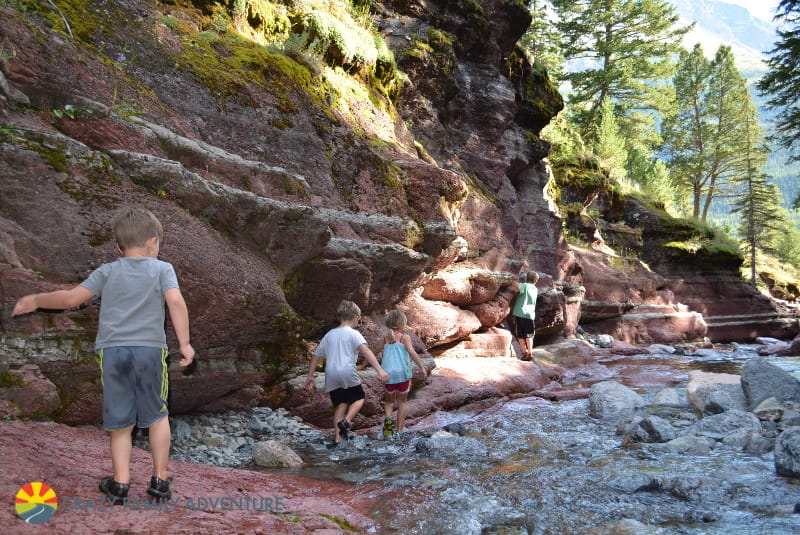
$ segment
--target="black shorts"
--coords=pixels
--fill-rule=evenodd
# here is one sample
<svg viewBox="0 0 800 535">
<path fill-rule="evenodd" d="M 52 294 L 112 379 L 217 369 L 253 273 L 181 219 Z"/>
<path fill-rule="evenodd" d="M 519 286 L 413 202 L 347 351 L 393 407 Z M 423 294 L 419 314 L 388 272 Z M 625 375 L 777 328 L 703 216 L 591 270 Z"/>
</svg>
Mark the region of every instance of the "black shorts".
<svg viewBox="0 0 800 535">
<path fill-rule="evenodd" d="M 334 406 L 344 403 L 348 405 L 365 398 L 365 393 L 361 384 L 360 384 L 353 387 L 336 389 L 329 393 L 331 401 Z"/>
<path fill-rule="evenodd" d="M 528 318 L 518 317 L 514 316 L 515 328 L 515 333 L 517 338 L 534 338 L 535 331 L 534 320 Z"/>
</svg>

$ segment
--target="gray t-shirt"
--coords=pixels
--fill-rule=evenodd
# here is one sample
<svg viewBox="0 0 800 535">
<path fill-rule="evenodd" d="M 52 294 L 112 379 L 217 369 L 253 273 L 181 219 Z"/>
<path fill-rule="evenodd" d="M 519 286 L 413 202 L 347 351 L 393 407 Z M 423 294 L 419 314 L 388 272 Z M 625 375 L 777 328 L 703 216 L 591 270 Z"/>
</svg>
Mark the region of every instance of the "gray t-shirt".
<svg viewBox="0 0 800 535">
<path fill-rule="evenodd" d="M 165 300 L 164 295 L 167 290 L 179 287 L 173 265 L 151 257 L 123 257 L 113 262 L 102 265 L 90 274 L 81 284 L 101 300 L 98 330 L 95 345 L 96 350 L 108 347 L 125 346 L 167 347 L 164 325 L 165 319 Z"/>
<path fill-rule="evenodd" d="M 325 358 L 325 393 L 342 388 L 350 388 L 362 384 L 356 370 L 356 365 L 359 351 L 358 349 L 361 344 L 366 344 L 366 340 L 360 332 L 348 326 L 333 328 L 324 336 L 315 352 L 318 357 Z"/>
</svg>

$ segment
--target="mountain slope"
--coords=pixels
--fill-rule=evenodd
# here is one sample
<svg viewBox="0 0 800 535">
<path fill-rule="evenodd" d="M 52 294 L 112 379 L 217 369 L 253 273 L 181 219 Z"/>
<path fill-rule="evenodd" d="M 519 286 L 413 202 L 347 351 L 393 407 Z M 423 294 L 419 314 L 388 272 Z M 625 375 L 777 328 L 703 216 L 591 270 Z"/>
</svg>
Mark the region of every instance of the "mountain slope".
<svg viewBox="0 0 800 535">
<path fill-rule="evenodd" d="M 739 68 L 748 78 L 761 76 L 765 68 L 763 63 L 764 53 L 773 47 L 776 37 L 776 25 L 752 16 L 744 7 L 712 0 L 672 0 L 680 17 L 686 22 L 695 22 L 696 26 L 685 38 L 686 48 L 691 48 L 697 42 L 701 43 L 707 54 L 712 55 L 720 45 L 728 45 L 732 47 Z"/>
</svg>

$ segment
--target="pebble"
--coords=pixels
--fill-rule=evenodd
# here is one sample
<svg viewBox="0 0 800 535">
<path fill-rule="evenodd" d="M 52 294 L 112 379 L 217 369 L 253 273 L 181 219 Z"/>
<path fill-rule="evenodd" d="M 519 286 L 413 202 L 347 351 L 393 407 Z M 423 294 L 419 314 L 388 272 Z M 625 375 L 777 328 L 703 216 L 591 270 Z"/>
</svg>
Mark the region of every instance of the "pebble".
<svg viewBox="0 0 800 535">
<path fill-rule="evenodd" d="M 256 407 L 252 411 L 240 412 L 231 411 L 217 415 L 185 415 L 170 417 L 172 436 L 170 459 L 175 460 L 229 467 L 245 467 L 253 464 L 253 447 L 258 440 L 280 440 L 287 443 L 293 449 L 300 449 L 313 445 L 325 443 L 326 437 L 324 432 L 307 425 L 298 417 L 289 415 L 283 407 L 276 410 L 266 407 Z M 134 440 L 134 446 L 149 450 L 149 442 L 145 432 L 138 430 Z"/>
</svg>

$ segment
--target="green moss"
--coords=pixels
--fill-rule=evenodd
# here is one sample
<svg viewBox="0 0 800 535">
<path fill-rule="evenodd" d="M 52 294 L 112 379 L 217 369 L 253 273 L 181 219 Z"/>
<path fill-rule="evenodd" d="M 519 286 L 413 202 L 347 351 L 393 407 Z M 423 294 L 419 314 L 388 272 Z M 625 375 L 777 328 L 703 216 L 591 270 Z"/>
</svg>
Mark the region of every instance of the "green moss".
<svg viewBox="0 0 800 535">
<path fill-rule="evenodd" d="M 303 198 L 309 198 L 309 194 L 304 185 L 300 180 L 288 176 L 284 178 L 282 184 L 281 189 L 285 194 Z"/>
<path fill-rule="evenodd" d="M 170 15 L 171 16 L 163 16 L 159 19 L 162 24 L 169 28 L 174 30 L 178 28 L 178 21 L 175 17 Z"/>
<path fill-rule="evenodd" d="M 469 179 L 467 185 L 470 190 L 481 195 L 491 202 L 491 203 L 496 205 L 498 201 L 496 197 L 486 184 L 476 177 L 470 174 L 468 177 Z"/>
<path fill-rule="evenodd" d="M 425 237 L 423 224 L 416 213 L 415 215 L 415 224 L 414 228 L 410 228 L 406 231 L 406 235 L 404 245 L 410 249 L 415 249 L 424 242 Z"/>
<path fill-rule="evenodd" d="M 291 30 L 291 23 L 286 6 L 266 0 L 234 0 L 232 8 L 232 19 L 235 27 L 241 31 L 248 29 L 260 35 L 267 41 L 273 41 L 287 38 Z"/>
<path fill-rule="evenodd" d="M 453 43 L 451 36 L 446 32 L 436 28 L 430 28 L 428 31 L 428 41 L 432 46 L 438 50 L 447 49 L 452 49 Z"/>
<path fill-rule="evenodd" d="M 212 44 L 218 42 L 221 38 L 219 34 L 215 32 L 211 31 L 202 31 L 197 34 L 198 38 Z"/>
<path fill-rule="evenodd" d="M 326 518 L 332 521 L 340 528 L 346 531 L 356 532 L 361 530 L 351 524 L 345 519 L 340 518 L 330 514 L 324 513 L 320 513 L 319 516 Z"/>
<path fill-rule="evenodd" d="M 40 154 L 45 161 L 50 164 L 54 171 L 61 173 L 66 172 L 69 167 L 69 161 L 64 151 L 57 148 L 53 150 L 48 150 L 42 147 Z"/>
<path fill-rule="evenodd" d="M 302 522 L 302 518 L 296 515 L 286 513 L 278 512 L 272 512 L 273 515 L 282 520 L 286 522 L 294 523 L 298 523 Z"/>
<path fill-rule="evenodd" d="M 27 383 L 15 375 L 6 370 L 0 370 L 0 387 L 21 387 L 26 386 Z"/>
<path fill-rule="evenodd" d="M 460 4 L 461 10 L 465 13 L 471 13 L 483 16 L 485 16 L 485 13 L 483 7 L 478 0 L 461 0 Z"/>
<path fill-rule="evenodd" d="M 116 31 L 111 24 L 126 21 L 133 25 L 133 21 L 129 21 L 122 10 L 113 3 L 100 4 L 89 0 L 59 0 L 58 5 L 59 9 L 66 19 L 73 37 L 90 45 L 98 37 L 97 33 L 109 35 Z M 42 13 L 52 24 L 53 29 L 67 36 L 67 27 L 59 12 L 48 7 L 42 9 Z"/>
<path fill-rule="evenodd" d="M 282 379 L 294 367 L 303 362 L 308 352 L 308 345 L 306 341 L 306 337 L 310 331 L 310 324 L 286 305 L 282 310 L 271 318 L 269 322 L 270 329 L 274 337 L 271 341 L 264 343 L 262 347 L 264 355 L 263 366 L 268 375 L 268 381 L 276 381 Z"/>
</svg>

